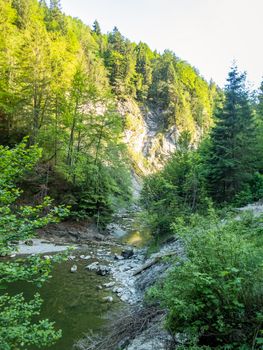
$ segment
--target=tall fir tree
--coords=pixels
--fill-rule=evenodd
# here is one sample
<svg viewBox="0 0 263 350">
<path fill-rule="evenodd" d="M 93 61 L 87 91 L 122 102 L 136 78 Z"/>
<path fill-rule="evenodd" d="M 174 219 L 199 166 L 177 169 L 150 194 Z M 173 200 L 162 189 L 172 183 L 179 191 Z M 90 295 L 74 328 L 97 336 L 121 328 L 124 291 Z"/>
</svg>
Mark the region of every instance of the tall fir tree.
<svg viewBox="0 0 263 350">
<path fill-rule="evenodd" d="M 96 19 L 93 24 L 92 29 L 95 34 L 99 35 L 103 34 L 101 32 L 101 29 L 98 21 Z"/>
<path fill-rule="evenodd" d="M 259 89 L 258 100 L 257 109 L 256 107 L 257 119 L 257 142 L 258 146 L 259 162 L 259 169 L 262 174 L 263 172 L 263 80 Z"/>
<path fill-rule="evenodd" d="M 249 183 L 253 175 L 256 165 L 253 154 L 253 150 L 255 146 L 255 138 L 253 114 L 250 103 L 249 94 L 246 85 L 246 75 L 239 72 L 236 66 L 233 66 L 229 73 L 225 90 L 225 99 L 221 108 L 216 112 L 217 122 L 211 134 L 211 144 L 209 158 L 207 161 L 209 190 L 214 200 L 218 202 L 231 202 L 240 191 L 244 190 Z"/>
</svg>

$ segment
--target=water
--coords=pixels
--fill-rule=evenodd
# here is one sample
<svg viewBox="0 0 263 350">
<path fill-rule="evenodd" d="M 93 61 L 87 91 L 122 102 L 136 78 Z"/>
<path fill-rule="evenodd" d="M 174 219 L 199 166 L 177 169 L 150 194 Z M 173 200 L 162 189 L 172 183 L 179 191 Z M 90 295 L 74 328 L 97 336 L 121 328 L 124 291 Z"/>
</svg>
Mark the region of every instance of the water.
<svg viewBox="0 0 263 350">
<path fill-rule="evenodd" d="M 71 350 L 74 343 L 85 335 L 89 331 L 99 332 L 109 319 L 109 311 L 113 311 L 122 306 L 119 299 L 108 290 L 104 288 L 100 289 L 97 287 L 109 281 L 109 277 L 99 276 L 94 272 L 86 270 L 85 266 L 98 259 L 86 260 L 76 258 L 74 261 L 69 261 L 57 264 L 52 272 L 52 278 L 43 285 L 40 289 L 28 283 L 17 282 L 8 286 L 7 292 L 11 294 L 16 294 L 22 291 L 27 299 L 31 299 L 35 292 L 39 292 L 44 302 L 42 306 L 41 318 L 47 318 L 52 321 L 55 321 L 56 329 L 61 329 L 63 333 L 62 338 L 54 345 L 48 348 L 51 350 Z M 108 303 L 103 301 L 103 297 L 110 295 L 114 297 L 114 303 Z M 74 263 L 79 267 L 76 273 L 71 273 L 70 269 Z M 85 254 L 90 254 L 90 251 L 86 251 Z M 37 350 L 32 347 L 31 350 Z"/>
<path fill-rule="evenodd" d="M 99 332 L 107 322 L 110 322 L 110 313 L 122 307 L 122 304 L 117 296 L 105 288 L 101 289 L 98 287 L 110 281 L 110 277 L 98 276 L 95 272 L 89 271 L 84 267 L 95 261 L 102 263 L 108 263 L 114 259 L 114 253 L 121 253 L 114 248 L 103 248 L 96 245 L 85 248 L 85 251 L 71 253 L 77 256 L 73 261 L 67 261 L 56 265 L 52 273 L 52 278 L 44 284 L 41 290 L 29 283 L 17 282 L 8 286 L 8 293 L 15 294 L 22 292 L 27 299 L 31 299 L 35 292 L 39 292 L 44 301 L 42 306 L 41 319 L 47 318 L 51 321 L 55 321 L 55 327 L 62 330 L 62 338 L 54 345 L 48 348 L 51 350 L 72 350 L 73 344 L 83 337 L 90 331 Z M 139 225 L 136 219 L 136 213 L 129 213 L 125 212 L 123 216 L 119 216 L 118 223 L 123 229 L 124 235 L 118 239 L 122 242 L 137 247 L 141 247 L 147 243 L 150 238 L 150 233 L 144 228 Z M 102 301 L 105 296 L 112 296 L 114 299 L 113 303 L 109 303 Z M 81 254 L 90 255 L 94 258 L 88 260 L 84 260 L 79 257 Z M 71 273 L 70 269 L 75 264 L 78 266 L 77 273 Z M 38 350 L 32 347 L 30 350 Z"/>
<path fill-rule="evenodd" d="M 129 232 L 122 237 L 121 241 L 126 244 L 140 248 L 144 246 L 148 243 L 151 238 L 151 236 L 150 231 L 145 228 L 146 229 L 141 230 L 137 230 L 135 229 Z"/>
</svg>

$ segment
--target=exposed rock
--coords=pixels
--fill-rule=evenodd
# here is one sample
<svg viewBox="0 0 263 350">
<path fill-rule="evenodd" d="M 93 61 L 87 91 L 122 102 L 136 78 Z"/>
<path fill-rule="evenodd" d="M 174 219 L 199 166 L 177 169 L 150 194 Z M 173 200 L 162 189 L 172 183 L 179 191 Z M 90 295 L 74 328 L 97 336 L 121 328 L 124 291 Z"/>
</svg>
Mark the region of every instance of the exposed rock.
<svg viewBox="0 0 263 350">
<path fill-rule="evenodd" d="M 33 246 L 34 243 L 33 240 L 26 240 L 24 243 L 29 246 Z"/>
<path fill-rule="evenodd" d="M 105 296 L 107 297 L 103 297 L 103 301 L 108 302 L 113 302 L 113 297 L 111 296 Z"/>
<path fill-rule="evenodd" d="M 126 233 L 127 235 L 127 231 L 122 228 L 121 226 L 116 223 L 110 223 L 112 224 L 108 224 L 106 228 L 106 232 L 107 232 L 114 237 L 119 238 L 123 237 Z"/>
<path fill-rule="evenodd" d="M 52 256 L 48 255 L 44 255 L 43 258 L 43 259 L 48 260 L 52 259 Z"/>
<path fill-rule="evenodd" d="M 92 264 L 86 266 L 85 268 L 91 271 L 97 271 L 99 266 L 99 262 L 98 261 L 91 263 Z"/>
<path fill-rule="evenodd" d="M 103 286 L 106 288 L 110 288 L 114 286 L 115 286 L 115 282 L 111 281 L 113 282 L 104 283 Z"/>
<path fill-rule="evenodd" d="M 148 334 L 150 330 L 147 330 L 133 340 L 125 349 L 128 350 L 167 350 L 169 347 L 168 343 L 171 343 L 171 336 L 164 330 L 160 328 L 159 324 L 158 327 L 154 332 L 152 328 L 150 334 Z"/>
<path fill-rule="evenodd" d="M 70 270 L 72 273 L 78 272 L 77 271 L 77 265 L 73 265 Z"/>
<path fill-rule="evenodd" d="M 69 257 L 68 255 L 68 260 L 75 260 L 76 256 L 70 255 Z"/>
<path fill-rule="evenodd" d="M 131 156 L 133 159 L 136 166 L 135 172 L 147 175 L 155 170 L 161 169 L 171 154 L 176 150 L 180 133 L 178 128 L 174 125 L 168 126 L 164 129 L 164 120 L 168 118 L 161 109 L 144 106 L 141 107 L 132 100 L 120 101 L 117 108 L 119 112 L 127 122 L 127 123 L 124 133 L 124 140 L 131 151 Z M 200 137 L 197 124 L 196 126 L 196 135 L 193 135 L 197 141 Z M 135 191 L 134 195 L 137 196 L 138 191 Z M 134 186 L 135 190 L 138 186 Z M 137 179 L 132 179 L 136 181 L 137 183 Z"/>
<path fill-rule="evenodd" d="M 125 259 L 127 259 L 131 258 L 134 254 L 134 253 L 133 249 L 126 249 L 122 251 L 121 256 Z"/>
<path fill-rule="evenodd" d="M 88 260 L 91 259 L 91 255 L 85 255 L 87 256 L 83 255 L 80 255 L 80 258 L 84 260 Z"/>
<path fill-rule="evenodd" d="M 241 208 L 238 208 L 239 211 L 243 212 L 248 211 L 252 212 L 252 214 L 256 217 L 257 217 L 263 214 L 263 200 L 262 200 L 255 203 L 249 204 Z"/>
<path fill-rule="evenodd" d="M 100 265 L 99 262 L 95 262 L 85 267 L 87 269 L 91 271 L 92 271 L 96 272 L 99 275 L 103 276 L 107 275 L 111 272 L 111 268 L 108 266 L 104 265 Z"/>
<path fill-rule="evenodd" d="M 94 223 L 89 221 L 75 222 L 65 221 L 67 222 L 63 222 L 52 224 L 50 224 L 43 228 L 38 230 L 39 235 L 44 238 L 48 240 L 52 239 L 57 243 L 65 243 L 69 242 L 76 243 L 83 243 L 97 241 L 101 242 L 105 240 L 105 236 L 100 233 L 97 227 Z"/>
<path fill-rule="evenodd" d="M 115 260 L 122 260 L 125 258 L 121 255 L 115 254 L 114 257 Z"/>
<path fill-rule="evenodd" d="M 101 265 L 99 265 L 98 270 L 96 272 L 98 275 L 105 276 L 109 274 L 110 274 L 111 270 L 109 266 Z"/>
</svg>

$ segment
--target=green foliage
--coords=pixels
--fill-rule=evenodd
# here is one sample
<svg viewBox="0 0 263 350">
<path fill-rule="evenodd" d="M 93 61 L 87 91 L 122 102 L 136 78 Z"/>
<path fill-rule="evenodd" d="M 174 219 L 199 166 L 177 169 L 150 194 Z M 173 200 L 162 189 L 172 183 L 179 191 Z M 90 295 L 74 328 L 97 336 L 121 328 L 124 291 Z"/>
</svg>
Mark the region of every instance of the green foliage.
<svg viewBox="0 0 263 350">
<path fill-rule="evenodd" d="M 262 81 L 258 94 L 258 100 L 256 106 L 256 121 L 257 131 L 256 135 L 257 139 L 257 146 L 258 144 L 257 150 L 258 154 L 262 154 L 263 152 L 263 83 Z M 259 160 L 258 165 L 259 168 L 261 173 L 263 173 L 263 161 L 262 156 Z"/>
<path fill-rule="evenodd" d="M 22 143 L 15 148 L 11 149 L 7 147 L 0 146 L 0 255 L 4 256 L 15 250 L 17 241 L 31 238 L 36 228 L 40 228 L 51 222 L 57 222 L 59 219 L 68 215 L 68 209 L 61 207 L 52 207 L 50 198 L 45 198 L 44 202 L 37 206 L 21 205 L 17 204 L 17 200 L 21 192 L 16 186 L 16 182 L 22 178 L 27 171 L 31 170 L 39 159 L 41 152 L 39 148 L 35 146 L 28 148 L 26 146 L 26 139 Z M 37 294 L 33 300 L 26 302 L 21 294 L 13 296 L 5 294 L 0 294 L 0 337 L 1 349 L 8 350 L 27 349 L 29 345 L 42 346 L 47 346 L 53 343 L 61 336 L 61 332 L 55 331 L 52 323 L 47 320 L 43 320 L 36 323 L 31 323 L 32 318 L 39 313 L 41 301 Z M 50 260 L 45 260 L 37 256 L 25 260 L 9 261 L 0 261 L 0 289 L 4 288 L 6 284 L 12 282 L 20 280 L 24 280 L 41 285 L 49 276 L 51 268 L 51 264 Z M 56 261 L 62 260 L 59 256 Z"/>
<path fill-rule="evenodd" d="M 216 202 L 231 202 L 238 193 L 244 191 L 244 195 L 248 196 L 248 186 L 253 177 L 253 173 L 257 170 L 257 159 L 256 148 L 255 125 L 248 92 L 245 86 L 245 75 L 238 72 L 237 67 L 233 66 L 230 71 L 228 78 L 228 84 L 225 90 L 225 100 L 222 107 L 217 112 L 217 122 L 211 133 L 211 143 L 210 150 L 207 156 L 207 180 L 210 194 Z"/>
<path fill-rule="evenodd" d="M 160 236 L 171 232 L 171 225 L 176 218 L 182 217 L 186 218 L 193 213 L 197 212 L 206 212 L 209 202 L 206 196 L 202 159 L 197 151 L 188 149 L 189 145 L 189 134 L 182 134 L 180 142 L 180 149 L 174 154 L 161 172 L 151 175 L 145 179 L 141 195 L 141 201 L 148 214 L 148 220 L 152 228 L 155 235 Z"/>
<path fill-rule="evenodd" d="M 193 341 L 197 344 L 206 345 L 220 349 L 260 349 L 260 332 L 262 328 L 263 296 L 262 290 L 263 276 L 262 262 L 263 244 L 258 245 L 258 239 L 262 234 L 262 218 L 255 218 L 246 215 L 239 219 L 228 219 L 223 221 L 210 218 L 203 220 L 199 216 L 192 228 L 180 228 L 177 224 L 176 233 L 184 242 L 186 258 L 176 263 L 163 284 L 157 288 L 152 289 L 150 294 L 158 298 L 169 311 L 167 322 L 167 327 L 174 333 L 183 333 L 189 342 Z M 255 343 L 258 336 L 258 345 Z"/>
<path fill-rule="evenodd" d="M 5 350 L 28 349 L 29 346 L 34 346 L 38 348 L 42 347 L 46 347 L 52 344 L 61 337 L 61 331 L 55 331 L 53 327 L 53 323 L 51 323 L 47 320 L 42 320 L 37 323 L 31 323 L 31 318 L 39 314 L 42 301 L 37 293 L 32 301 L 26 302 L 22 294 L 18 294 L 17 296 L 11 297 L 7 295 L 0 295 L 0 331 L 1 349 Z"/>
<path fill-rule="evenodd" d="M 163 121 L 159 122 L 161 131 L 175 123 L 180 131 L 189 131 L 193 142 L 197 135 L 197 127 L 202 133 L 208 130 L 211 124 L 212 107 L 216 88 L 207 84 L 190 65 L 179 59 L 172 53 L 167 51 L 162 55 L 152 51 L 145 43 L 134 44 L 124 37 L 116 27 L 106 35 L 102 34 L 99 23 L 95 21 L 92 30 L 79 20 L 63 14 L 59 0 L 53 0 L 49 2 L 33 0 L 0 0 L 0 128 L 2 138 L 0 143 L 13 146 L 19 142 L 25 135 L 29 135 L 29 144 L 38 144 L 44 149 L 43 159 L 59 176 L 64 178 L 74 190 L 76 211 L 87 202 L 87 210 L 81 209 L 86 214 L 94 214 L 92 207 L 106 208 L 105 212 L 110 212 L 110 202 L 125 201 L 129 190 L 128 171 L 124 169 L 125 150 L 121 143 L 121 135 L 125 126 L 116 112 L 116 99 L 136 99 L 138 103 L 152 106 L 156 109 L 163 109 Z M 84 174 L 92 176 L 102 170 L 108 179 L 100 179 L 95 183 Z M 145 162 L 144 158 L 137 154 L 138 162 Z M 84 182 L 88 185 L 94 188 L 85 187 Z M 117 174 L 123 174 L 121 179 Z M 44 186 L 49 187 L 48 181 Z"/>
</svg>

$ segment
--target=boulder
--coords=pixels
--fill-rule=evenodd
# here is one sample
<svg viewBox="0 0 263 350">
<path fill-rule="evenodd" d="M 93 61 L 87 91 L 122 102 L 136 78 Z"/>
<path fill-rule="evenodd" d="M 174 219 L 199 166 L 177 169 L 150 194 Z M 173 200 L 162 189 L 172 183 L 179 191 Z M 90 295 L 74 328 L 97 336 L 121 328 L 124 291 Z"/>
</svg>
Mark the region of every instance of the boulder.
<svg viewBox="0 0 263 350">
<path fill-rule="evenodd" d="M 113 282 L 105 283 L 102 285 L 106 288 L 110 288 L 114 286 L 115 286 L 115 282 L 111 281 Z"/>
<path fill-rule="evenodd" d="M 108 275 L 111 271 L 110 267 L 105 265 L 99 265 L 99 262 L 95 262 L 85 267 L 87 269 L 90 271 L 94 271 L 99 275 L 103 276 Z"/>
<path fill-rule="evenodd" d="M 122 260 L 125 258 L 121 255 L 115 254 L 114 257 L 115 260 Z"/>
<path fill-rule="evenodd" d="M 72 273 L 78 272 L 77 271 L 77 265 L 73 265 L 70 270 Z"/>
<path fill-rule="evenodd" d="M 133 249 L 126 249 L 122 251 L 121 256 L 125 259 L 127 259 L 131 258 L 134 254 L 134 253 Z"/>
<path fill-rule="evenodd" d="M 97 270 L 96 272 L 98 275 L 105 276 L 109 274 L 110 274 L 111 270 L 110 267 L 103 265 L 99 265 Z"/>
<path fill-rule="evenodd" d="M 103 297 L 103 301 L 108 302 L 113 302 L 113 297 L 111 296 L 105 296 L 107 297 Z"/>
</svg>

